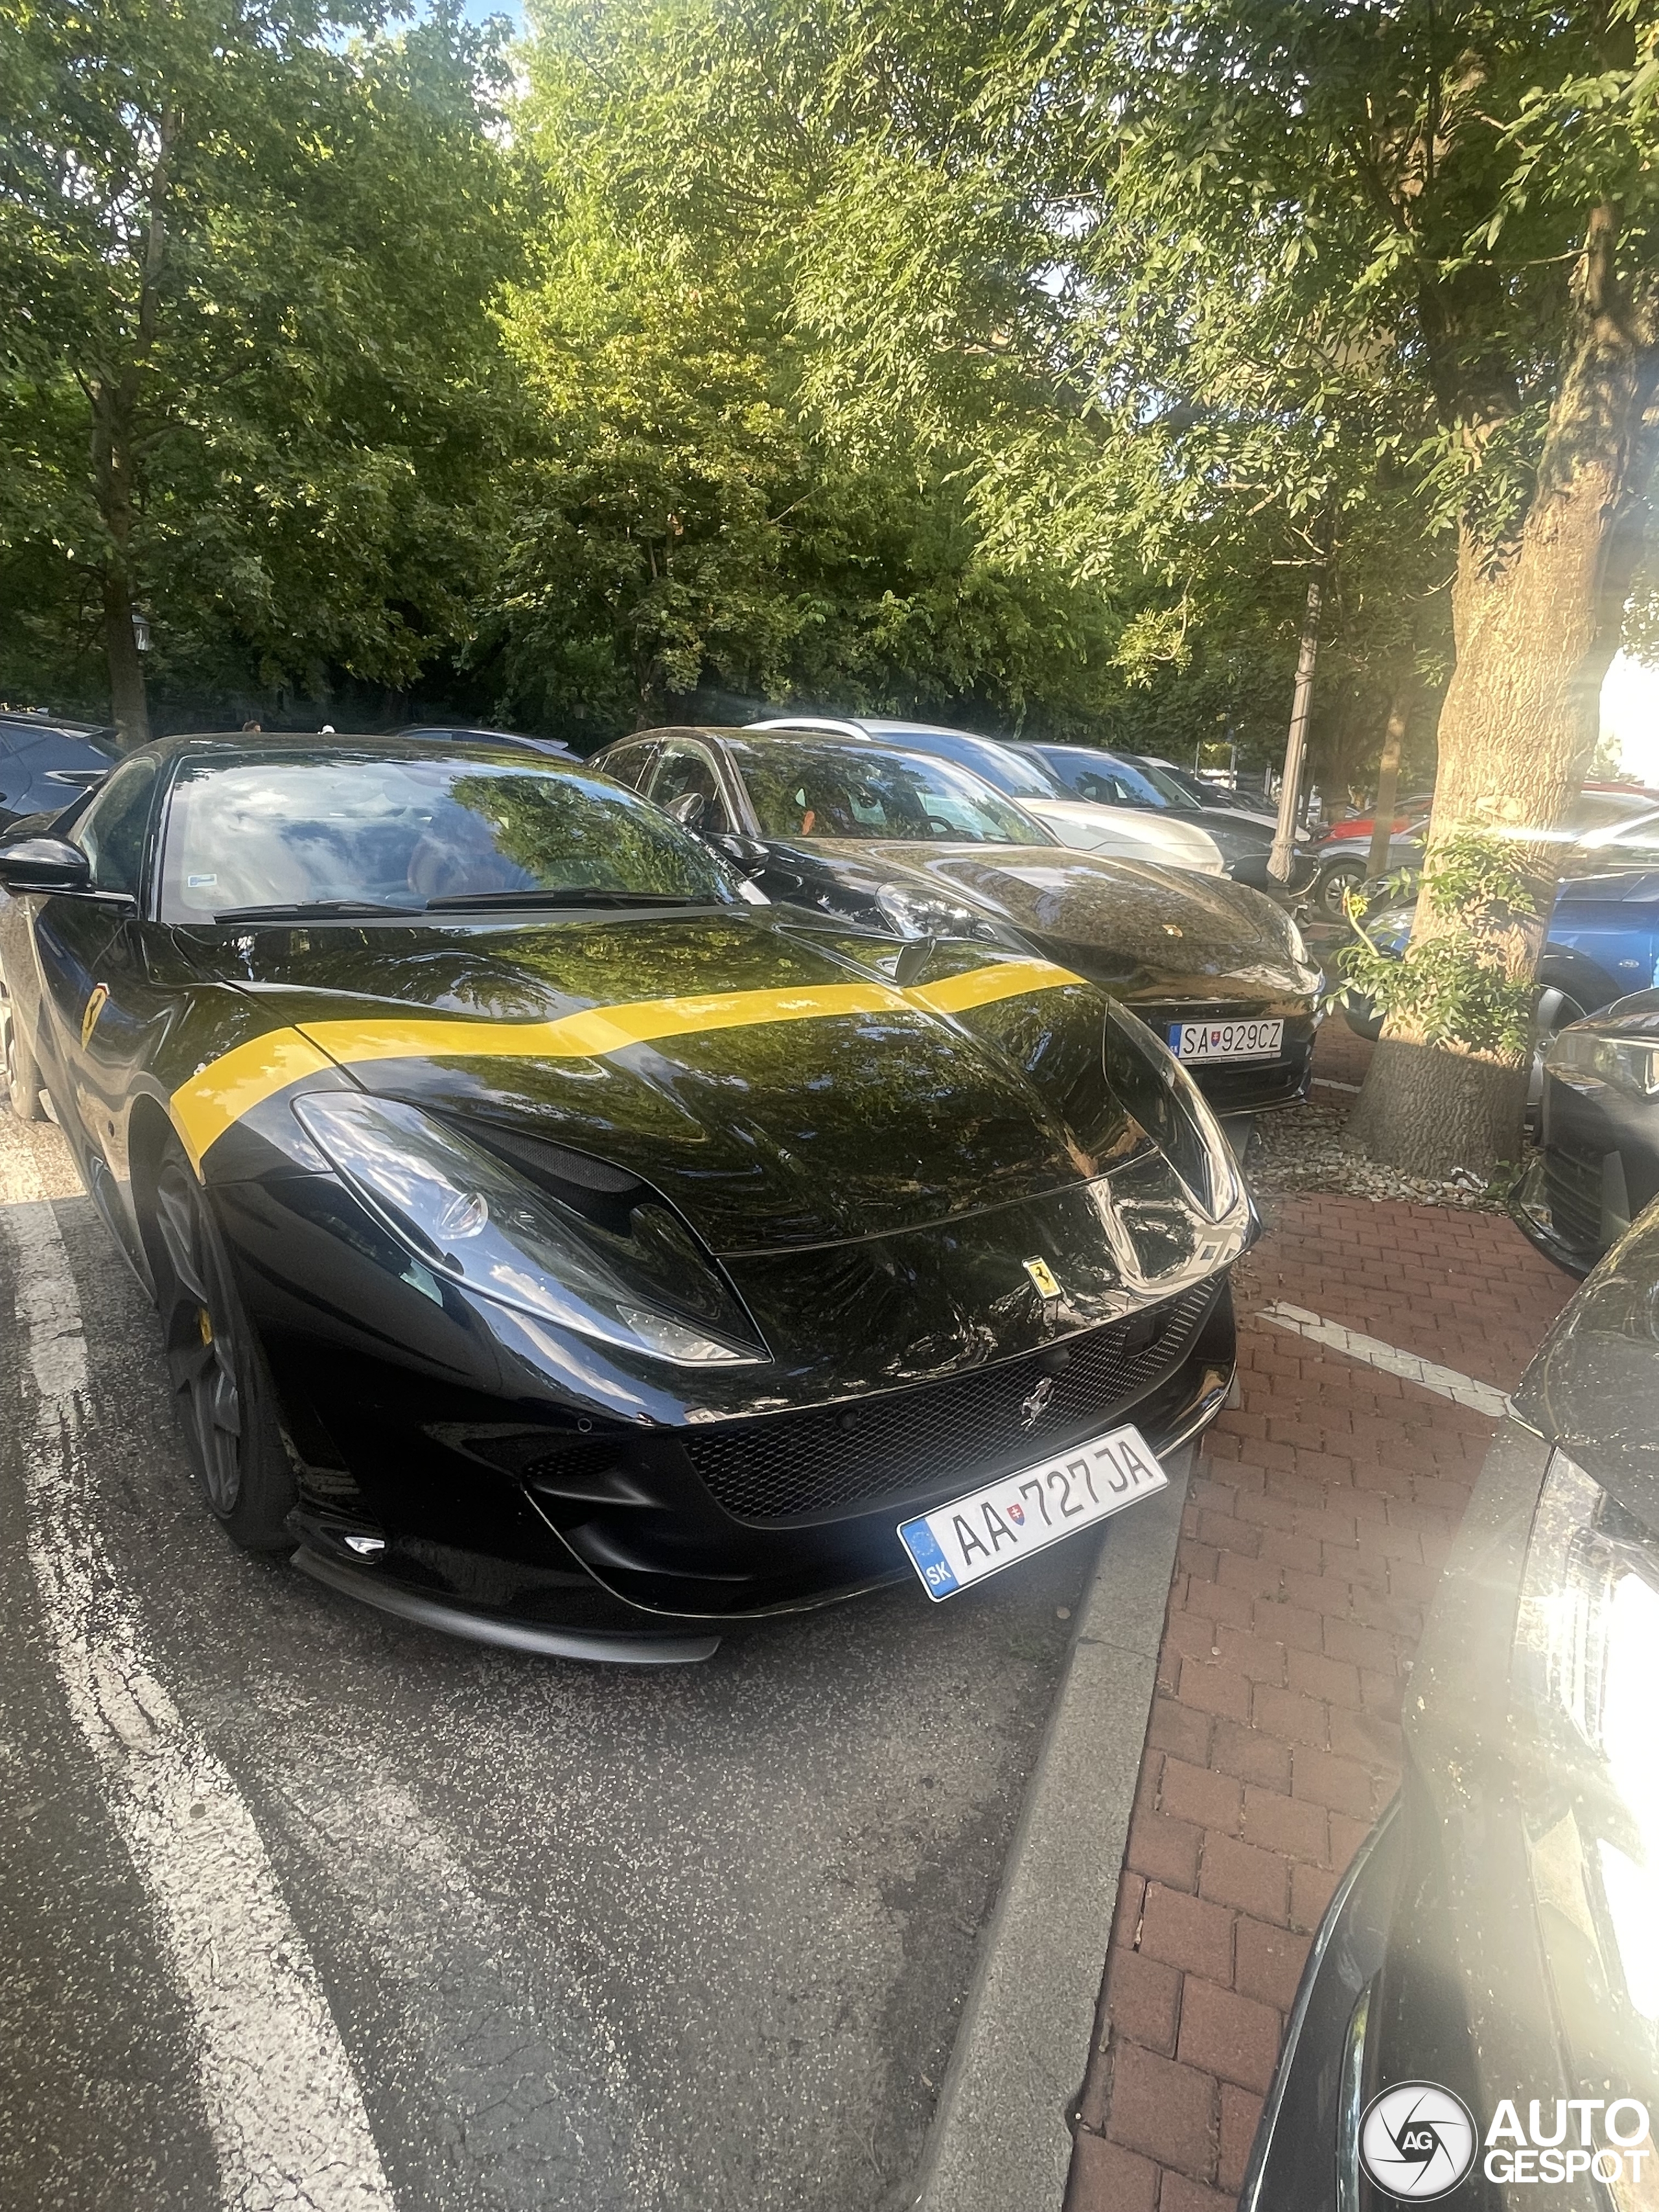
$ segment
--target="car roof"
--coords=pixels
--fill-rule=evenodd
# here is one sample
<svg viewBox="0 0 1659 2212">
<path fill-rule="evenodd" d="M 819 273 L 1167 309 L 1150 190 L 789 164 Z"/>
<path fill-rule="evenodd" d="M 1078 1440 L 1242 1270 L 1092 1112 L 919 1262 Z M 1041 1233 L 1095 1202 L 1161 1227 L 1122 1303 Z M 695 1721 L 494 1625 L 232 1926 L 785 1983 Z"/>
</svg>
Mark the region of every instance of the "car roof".
<svg viewBox="0 0 1659 2212">
<path fill-rule="evenodd" d="M 443 759 L 455 757 L 457 744 L 447 737 L 409 732 L 383 732 L 263 731 L 191 731 L 153 740 L 146 750 L 169 759 L 198 754 L 205 757 L 270 757 L 288 754 L 336 753 L 346 757 L 376 753 L 387 757 Z M 531 754 L 550 769 L 575 769 L 585 765 L 572 755 L 544 750 L 537 742 L 505 734 L 467 734 L 482 752 Z"/>
<path fill-rule="evenodd" d="M 989 744 L 1005 745 L 1016 742 L 984 732 L 933 723 L 919 718 L 883 717 L 824 714 L 795 714 L 763 719 L 744 726 L 750 731 L 817 729 L 853 736 L 885 737 L 908 734 L 965 738 Z"/>
<path fill-rule="evenodd" d="M 0 732 L 10 735 L 23 732 L 33 734 L 56 734 L 95 740 L 115 740 L 119 734 L 114 724 L 100 724 L 35 710 L 0 708 Z"/>
<path fill-rule="evenodd" d="M 572 749 L 565 741 L 509 732 L 483 726 L 446 724 L 407 725 L 394 733 L 399 736 L 495 739 L 569 752 Z"/>
</svg>

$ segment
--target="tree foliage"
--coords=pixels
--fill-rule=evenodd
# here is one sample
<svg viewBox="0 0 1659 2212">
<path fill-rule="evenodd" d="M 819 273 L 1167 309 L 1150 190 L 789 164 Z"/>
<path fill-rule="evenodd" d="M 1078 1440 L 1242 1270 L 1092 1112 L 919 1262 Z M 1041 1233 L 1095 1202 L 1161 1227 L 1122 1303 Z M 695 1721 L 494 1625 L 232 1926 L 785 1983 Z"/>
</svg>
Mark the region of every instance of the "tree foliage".
<svg viewBox="0 0 1659 2212">
<path fill-rule="evenodd" d="M 500 155 L 484 130 L 497 70 L 491 45 L 447 5 L 402 34 L 310 0 L 0 0 L 0 584 L 13 611 L 1 681 L 97 690 L 76 667 L 94 644 L 106 649 L 118 709 L 143 720 L 129 641 L 134 606 L 150 611 L 160 681 L 304 687 L 337 672 L 398 687 L 459 624 L 487 558 L 502 422 L 486 302 L 513 265 Z"/>
</svg>

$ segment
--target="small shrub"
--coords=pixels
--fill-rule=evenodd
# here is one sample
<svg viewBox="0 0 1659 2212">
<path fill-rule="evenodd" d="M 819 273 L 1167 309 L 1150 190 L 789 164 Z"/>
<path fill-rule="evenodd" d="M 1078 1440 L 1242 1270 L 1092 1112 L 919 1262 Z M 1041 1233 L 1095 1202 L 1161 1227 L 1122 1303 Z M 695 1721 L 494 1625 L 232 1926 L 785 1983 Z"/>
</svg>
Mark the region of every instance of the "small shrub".
<svg viewBox="0 0 1659 2212">
<path fill-rule="evenodd" d="M 1431 902 L 1437 925 L 1431 935 L 1413 940 L 1399 957 L 1379 947 L 1365 930 L 1366 898 L 1352 892 L 1345 903 L 1357 939 L 1337 956 L 1353 988 L 1367 996 L 1384 1019 L 1401 1018 L 1418 1040 L 1519 1064 L 1528 1053 L 1536 985 L 1512 974 L 1528 922 L 1538 910 L 1509 844 L 1479 831 L 1460 831 L 1441 842 L 1425 856 L 1421 890 Z"/>
</svg>

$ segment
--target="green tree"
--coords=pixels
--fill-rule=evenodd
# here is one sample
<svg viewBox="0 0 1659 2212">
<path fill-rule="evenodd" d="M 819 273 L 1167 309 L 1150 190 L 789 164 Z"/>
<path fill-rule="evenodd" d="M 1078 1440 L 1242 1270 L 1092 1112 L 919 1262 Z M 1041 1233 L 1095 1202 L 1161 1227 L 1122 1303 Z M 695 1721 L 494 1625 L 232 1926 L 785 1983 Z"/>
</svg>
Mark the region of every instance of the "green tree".
<svg viewBox="0 0 1659 2212">
<path fill-rule="evenodd" d="M 1286 547 L 1322 510 L 1352 559 L 1425 604 L 1437 562 L 1449 571 L 1455 661 L 1440 717 L 1435 843 L 1471 829 L 1514 838 L 1539 895 L 1548 869 L 1538 834 L 1557 822 L 1592 755 L 1599 690 L 1633 586 L 1658 441 L 1659 22 L 1635 0 L 1352 6 L 1350 0 L 1112 0 L 1093 11 L 1049 4 L 927 19 L 890 0 L 859 0 L 802 21 L 796 9 L 741 12 L 763 49 L 811 76 L 802 100 L 837 150 L 803 258 L 799 299 L 817 340 L 817 389 L 854 428 L 906 410 L 942 439 L 979 420 L 977 499 L 991 544 L 1060 546 L 1075 567 L 1109 572 L 1129 544 L 1152 574 L 1250 574 L 1264 522 Z M 1431 1042 L 1401 1006 L 1374 1062 L 1363 1115 L 1376 1148 L 1409 1165 L 1515 1157 L 1523 1056 Z M 1549 901 L 1538 896 L 1529 927 L 1504 935 L 1511 981 L 1531 975 Z M 1437 902 L 1431 887 L 1419 906 L 1419 937 L 1486 926 Z"/>
<path fill-rule="evenodd" d="M 151 616 L 157 671 L 314 685 L 331 670 L 398 685 L 464 626 L 483 553 L 505 405 L 486 301 L 511 265 L 501 156 L 488 132 L 497 38 L 465 29 L 450 0 L 402 36 L 382 35 L 368 17 L 293 0 L 253 9 L 232 0 L 93 0 L 69 9 L 39 0 L 0 0 L 0 588 L 13 608 L 23 678 L 70 665 L 90 631 L 100 643 L 114 714 L 130 742 L 149 732 L 144 672 L 134 643 L 134 610 Z"/>
<path fill-rule="evenodd" d="M 796 276 L 801 233 L 823 178 L 822 148 L 776 104 L 760 50 L 729 35 L 718 10 L 665 0 L 617 0 L 601 7 L 548 0 L 533 10 L 527 100 L 514 117 L 534 195 L 534 268 L 507 294 L 502 327 L 537 410 L 537 439 L 514 476 L 514 515 L 501 592 L 483 624 L 475 657 L 495 672 L 506 708 L 600 736 L 715 700 L 909 710 L 951 708 L 1002 724 L 1066 732 L 1094 727 L 1121 685 L 1113 671 L 1121 611 L 1098 585 L 1024 551 L 1012 563 L 988 551 L 951 453 L 921 449 L 903 425 L 857 448 L 825 435 L 806 389 L 811 362 L 797 324 Z"/>
</svg>

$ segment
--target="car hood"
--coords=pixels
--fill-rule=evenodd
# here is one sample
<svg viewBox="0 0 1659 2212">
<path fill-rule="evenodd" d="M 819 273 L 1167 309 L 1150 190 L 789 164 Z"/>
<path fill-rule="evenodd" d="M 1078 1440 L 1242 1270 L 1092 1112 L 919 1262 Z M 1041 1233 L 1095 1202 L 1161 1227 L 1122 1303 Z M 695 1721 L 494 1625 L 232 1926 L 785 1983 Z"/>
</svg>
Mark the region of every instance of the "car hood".
<svg viewBox="0 0 1659 2212">
<path fill-rule="evenodd" d="M 1061 967 L 994 945 L 943 945 L 906 988 L 892 980 L 898 945 L 782 908 L 732 914 L 315 929 L 264 927 L 211 947 L 219 977 L 295 1042 L 288 1080 L 264 1082 L 264 1109 L 283 1115 L 309 1070 L 453 1115 L 493 1121 L 628 1170 L 669 1196 L 714 1251 L 726 1253 L 888 1234 L 1072 1188 L 1099 1175 L 1141 1141 L 1104 1083 L 1101 994 Z M 198 1151 L 226 1111 L 228 1057 L 202 1072 L 190 1094 L 204 1102 Z M 215 1158 L 219 1174 L 249 1173 L 249 1155 L 232 1146 Z"/>
<path fill-rule="evenodd" d="M 1112 856 L 1037 847 L 824 840 L 811 850 L 836 862 L 839 872 L 861 872 L 874 890 L 884 881 L 908 882 L 965 902 L 1041 943 L 1056 959 L 1073 956 L 1089 975 L 1126 1000 L 1226 996 L 1228 986 L 1311 994 L 1320 988 L 1317 971 L 1297 961 L 1284 913 L 1261 893 L 1228 880 Z"/>
<path fill-rule="evenodd" d="M 1071 848 L 1135 858 L 1206 873 L 1220 873 L 1224 865 L 1221 848 L 1206 829 L 1153 811 L 1110 806 L 1091 801 L 1021 797 L 1018 805 Z"/>
<path fill-rule="evenodd" d="M 1270 851 L 1275 834 L 1274 827 L 1249 816 L 1218 811 L 1195 809 L 1173 815 L 1173 820 L 1198 829 L 1215 842 L 1226 860 L 1233 861 Z"/>
</svg>

